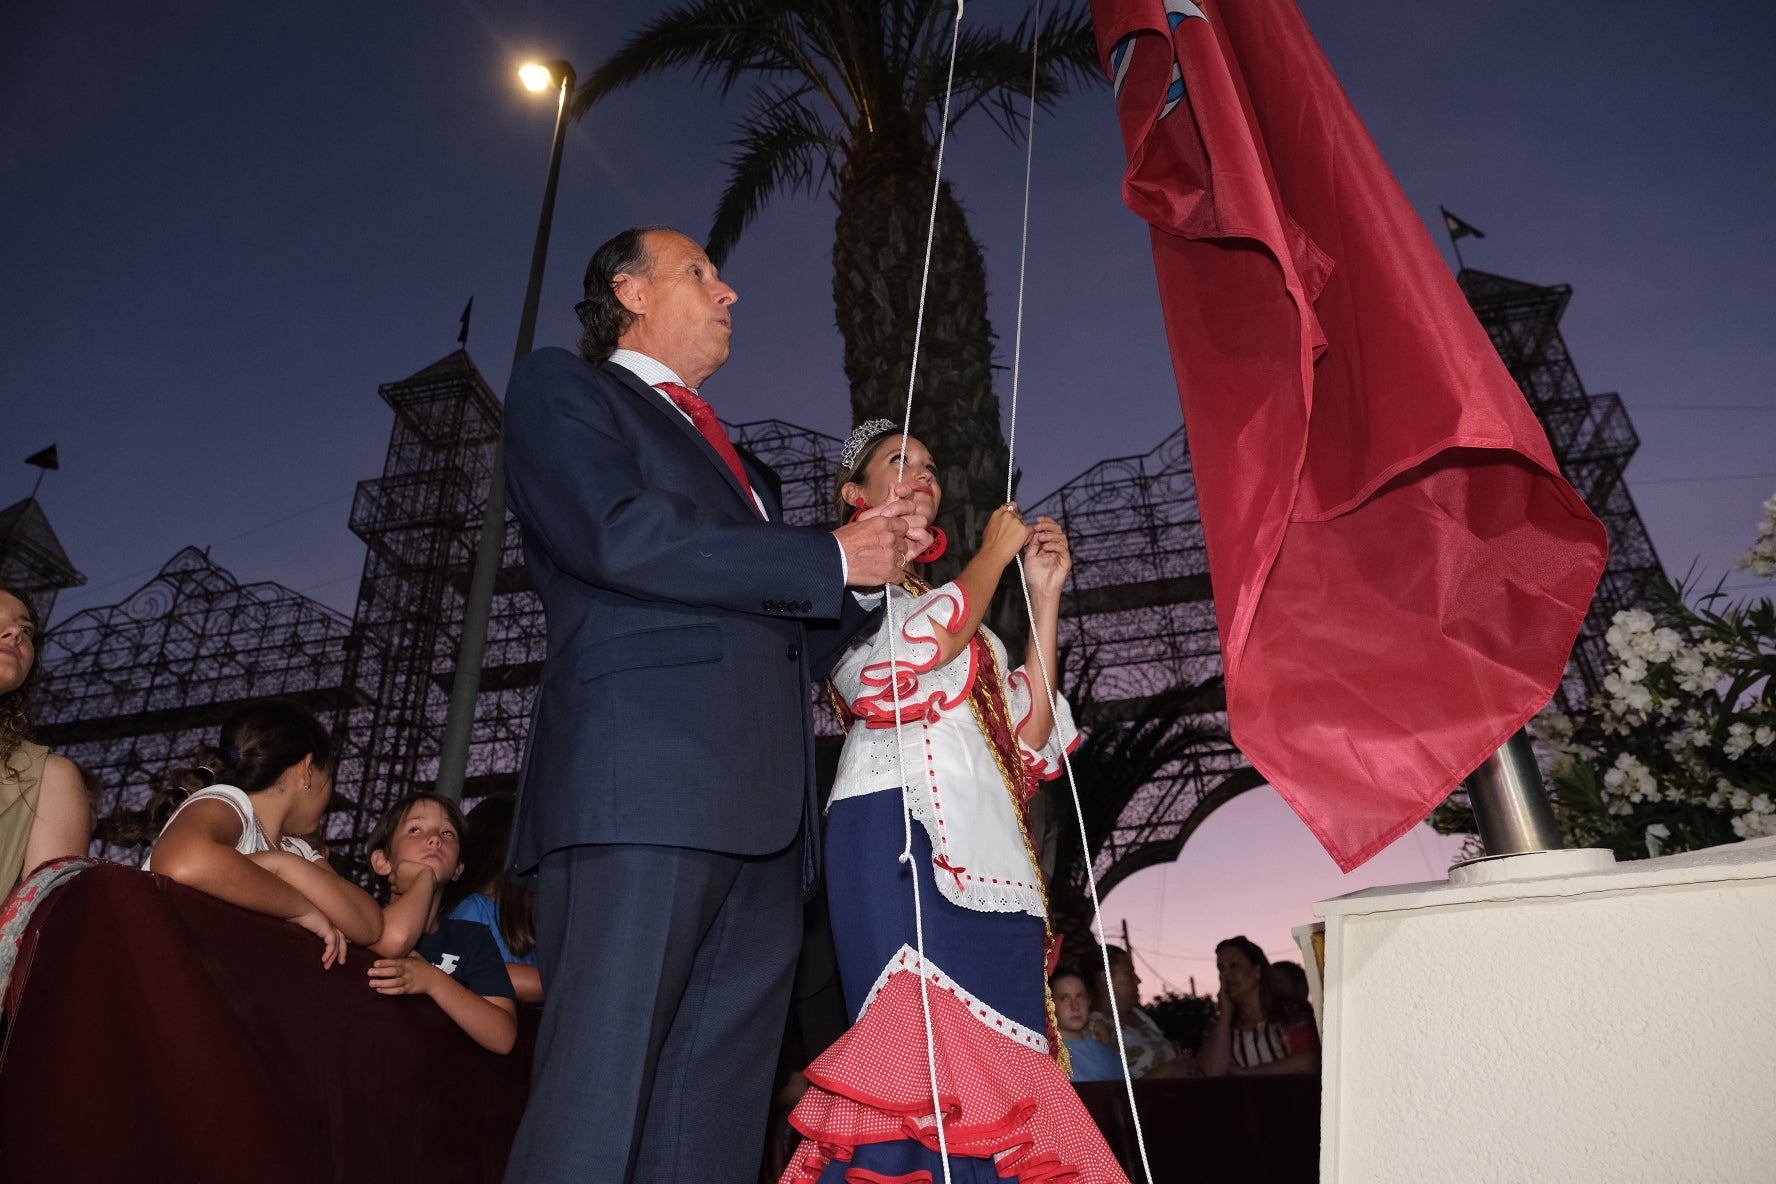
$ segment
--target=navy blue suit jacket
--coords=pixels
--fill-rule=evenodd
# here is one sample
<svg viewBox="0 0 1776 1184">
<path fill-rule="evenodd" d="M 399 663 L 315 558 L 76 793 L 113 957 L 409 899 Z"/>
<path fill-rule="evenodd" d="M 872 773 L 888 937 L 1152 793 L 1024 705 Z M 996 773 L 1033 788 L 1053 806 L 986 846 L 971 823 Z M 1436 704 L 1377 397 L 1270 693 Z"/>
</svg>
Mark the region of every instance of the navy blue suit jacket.
<svg viewBox="0 0 1776 1184">
<path fill-rule="evenodd" d="M 512 867 L 527 872 L 549 851 L 587 843 L 653 844 L 758 856 L 782 850 L 813 815 L 816 808 L 810 690 L 866 616 L 843 587 L 840 547 L 825 531 L 783 525 L 766 473 L 754 464 L 748 474 L 773 519 L 763 521 L 718 453 L 670 402 L 625 368 L 608 362 L 596 366 L 561 348 L 544 348 L 518 363 L 506 395 L 507 493 L 522 530 L 525 562 L 547 612 L 547 647 L 520 784 L 511 851 Z"/>
</svg>

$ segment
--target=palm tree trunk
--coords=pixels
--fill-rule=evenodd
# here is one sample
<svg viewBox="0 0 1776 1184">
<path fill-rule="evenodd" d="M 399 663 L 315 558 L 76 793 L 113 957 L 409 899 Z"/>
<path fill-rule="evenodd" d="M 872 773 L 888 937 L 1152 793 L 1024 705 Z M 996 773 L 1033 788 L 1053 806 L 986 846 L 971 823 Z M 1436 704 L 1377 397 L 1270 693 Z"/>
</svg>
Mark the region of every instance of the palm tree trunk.
<svg viewBox="0 0 1776 1184">
<path fill-rule="evenodd" d="M 934 174 L 933 150 L 918 137 L 893 138 L 880 131 L 854 147 L 838 181 L 833 292 L 855 422 L 880 416 L 900 423 L 904 415 Z M 950 551 L 931 573 L 939 581 L 952 577 L 975 546 L 991 510 L 1005 499 L 1006 454 L 992 372 L 994 335 L 987 313 L 987 284 L 982 251 L 969 230 L 965 214 L 946 183 L 940 188 L 911 429 L 937 457 L 945 497 L 938 523 L 951 537 Z"/>
</svg>

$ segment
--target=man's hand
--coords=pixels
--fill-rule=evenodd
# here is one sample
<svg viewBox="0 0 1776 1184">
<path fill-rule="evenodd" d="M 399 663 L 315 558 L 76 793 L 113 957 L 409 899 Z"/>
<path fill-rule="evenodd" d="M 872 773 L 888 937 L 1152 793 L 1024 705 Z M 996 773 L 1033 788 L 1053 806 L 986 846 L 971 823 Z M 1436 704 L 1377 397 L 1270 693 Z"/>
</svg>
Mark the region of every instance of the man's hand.
<svg viewBox="0 0 1776 1184">
<path fill-rule="evenodd" d="M 848 571 L 847 582 L 849 586 L 869 588 L 898 582 L 903 578 L 911 555 L 916 555 L 930 545 L 929 518 L 907 496 L 907 487 L 897 483 L 891 488 L 895 498 L 882 506 L 870 508 L 834 533 L 844 551 Z"/>
<path fill-rule="evenodd" d="M 898 507 L 894 512 L 907 520 L 908 557 L 917 557 L 930 547 L 933 541 L 930 513 L 919 502 L 912 500 L 912 487 L 905 483 L 895 482 L 890 485 L 890 501 L 886 506 L 867 509 L 858 516 L 859 520 L 888 513 L 890 507 Z M 900 510 L 901 505 L 909 508 Z"/>
</svg>

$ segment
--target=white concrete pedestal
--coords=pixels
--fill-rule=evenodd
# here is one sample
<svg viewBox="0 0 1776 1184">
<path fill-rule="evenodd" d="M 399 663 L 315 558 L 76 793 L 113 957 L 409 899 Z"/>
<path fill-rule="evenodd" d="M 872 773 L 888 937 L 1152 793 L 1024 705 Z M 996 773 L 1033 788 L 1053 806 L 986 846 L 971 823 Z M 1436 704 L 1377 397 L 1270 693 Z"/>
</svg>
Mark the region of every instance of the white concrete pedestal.
<svg viewBox="0 0 1776 1184">
<path fill-rule="evenodd" d="M 1451 881 L 1375 888 L 1320 903 L 1316 910 L 1326 920 L 1321 1184 L 1464 1182 L 1543 1184 L 1721 1182 L 1776 1184 L 1776 838 L 1651 860 L 1600 866 L 1583 852 L 1559 852 L 1483 861 Z"/>
</svg>

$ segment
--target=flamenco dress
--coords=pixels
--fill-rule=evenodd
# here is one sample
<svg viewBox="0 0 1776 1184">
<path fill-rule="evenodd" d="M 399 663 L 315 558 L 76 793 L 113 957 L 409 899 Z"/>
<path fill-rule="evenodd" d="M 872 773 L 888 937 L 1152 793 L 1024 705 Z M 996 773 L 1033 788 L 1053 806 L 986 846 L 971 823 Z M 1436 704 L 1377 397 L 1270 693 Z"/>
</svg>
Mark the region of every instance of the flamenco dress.
<svg viewBox="0 0 1776 1184">
<path fill-rule="evenodd" d="M 1066 1077 L 1046 983 L 1056 945 L 1047 930 L 1044 886 L 1030 845 L 1025 807 L 1036 782 L 1061 773 L 1060 749 L 1078 744 L 1070 712 L 1060 701 L 1051 743 L 1039 753 L 1016 739 L 1032 705 L 1030 675 L 1021 668 L 1006 676 L 1005 646 L 983 626 L 963 654 L 939 668 L 934 623 L 954 631 L 967 615 L 966 594 L 956 583 L 930 590 L 911 582 L 890 590 L 889 616 L 875 635 L 855 642 L 834 670 L 832 691 L 850 725 L 828 814 L 826 877 L 842 985 L 853 1025 L 806 1073 L 811 1085 L 789 1119 L 803 1137 L 782 1184 L 910 1184 L 944 1179 L 927 1046 L 926 999 L 952 1181 L 1121 1182 L 1126 1179 Z M 919 877 L 920 916 L 915 916 L 912 877 Z M 925 958 L 919 958 L 918 922 L 922 919 Z"/>
</svg>

